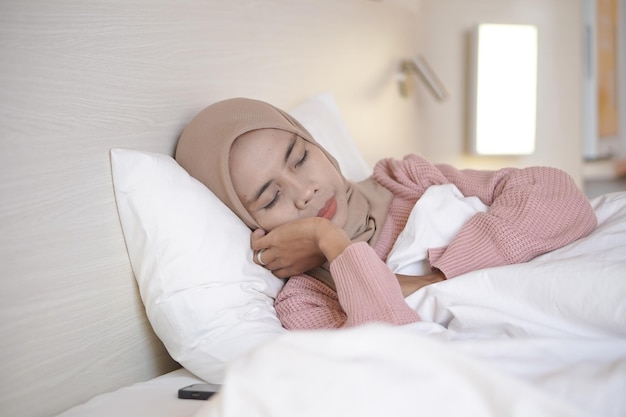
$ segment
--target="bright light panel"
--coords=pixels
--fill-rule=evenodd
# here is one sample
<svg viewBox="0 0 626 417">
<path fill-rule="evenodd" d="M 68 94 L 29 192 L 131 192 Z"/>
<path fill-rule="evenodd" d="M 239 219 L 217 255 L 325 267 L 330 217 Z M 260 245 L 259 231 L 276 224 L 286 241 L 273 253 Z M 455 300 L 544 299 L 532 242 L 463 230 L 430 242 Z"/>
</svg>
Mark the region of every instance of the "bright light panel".
<svg viewBox="0 0 626 417">
<path fill-rule="evenodd" d="M 476 48 L 474 119 L 472 136 L 474 152 L 481 155 L 522 155 L 533 154 L 535 147 L 537 86 L 537 30 L 535 26 L 525 25 L 482 24 L 477 27 Z"/>
</svg>

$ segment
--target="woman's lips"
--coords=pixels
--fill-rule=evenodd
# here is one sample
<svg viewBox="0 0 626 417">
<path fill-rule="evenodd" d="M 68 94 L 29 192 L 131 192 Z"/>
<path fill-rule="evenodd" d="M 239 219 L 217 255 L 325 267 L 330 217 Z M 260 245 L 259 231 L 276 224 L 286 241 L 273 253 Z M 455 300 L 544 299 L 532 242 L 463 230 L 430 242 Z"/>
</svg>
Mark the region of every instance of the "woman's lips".
<svg viewBox="0 0 626 417">
<path fill-rule="evenodd" d="M 331 197 L 320 210 L 317 215 L 317 217 L 322 217 L 331 220 L 334 216 L 336 212 L 337 208 L 337 203 L 335 198 Z"/>
</svg>

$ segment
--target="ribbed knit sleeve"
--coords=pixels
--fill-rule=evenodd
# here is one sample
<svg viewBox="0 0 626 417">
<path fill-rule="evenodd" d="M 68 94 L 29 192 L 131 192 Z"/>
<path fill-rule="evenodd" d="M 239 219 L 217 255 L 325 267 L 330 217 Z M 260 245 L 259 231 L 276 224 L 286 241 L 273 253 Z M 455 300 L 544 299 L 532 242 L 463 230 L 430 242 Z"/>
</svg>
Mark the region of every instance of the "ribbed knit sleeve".
<svg viewBox="0 0 626 417">
<path fill-rule="evenodd" d="M 339 300 L 347 314 L 346 325 L 357 325 L 372 321 L 380 321 L 392 324 L 404 324 L 419 321 L 419 317 L 415 311 L 408 307 L 403 297 L 398 280 L 385 263 L 380 260 L 372 248 L 365 242 L 351 244 L 331 265 L 331 270 L 335 283 Z"/>
<path fill-rule="evenodd" d="M 379 258 L 371 247 L 365 242 L 352 244 L 338 257 L 330 265 L 337 292 L 330 289 L 318 281 L 308 276 L 292 277 L 279 294 L 275 303 L 275 308 L 283 326 L 289 329 L 305 329 L 336 328 L 346 326 L 353 326 L 374 321 L 400 325 L 419 321 L 419 315 L 408 306 L 404 300 L 399 284 L 395 276 Z"/>
<path fill-rule="evenodd" d="M 401 161 L 389 160 L 381 161 L 375 169 L 375 179 L 393 192 L 396 198 L 389 215 L 395 217 L 402 226 L 408 211 L 431 184 L 454 183 L 465 196 L 475 196 L 490 207 L 486 213 L 478 213 L 470 219 L 446 248 L 433 248 L 428 252 L 431 265 L 441 270 L 449 278 L 478 269 L 508 264 L 525 262 L 540 254 L 559 248 L 590 233 L 596 227 L 596 217 L 588 200 L 569 175 L 557 169 L 545 167 L 535 167 L 520 169 L 508 168 L 496 171 L 459 170 L 448 165 L 434 165 L 416 155 L 410 155 Z"/>
<path fill-rule="evenodd" d="M 342 308 L 337 297 L 337 293 L 319 281 L 307 275 L 299 275 L 290 278 L 278 295 L 274 304 L 277 315 L 281 323 L 286 329 L 295 330 L 338 328 L 343 326 L 346 321 L 346 314 Z"/>
</svg>

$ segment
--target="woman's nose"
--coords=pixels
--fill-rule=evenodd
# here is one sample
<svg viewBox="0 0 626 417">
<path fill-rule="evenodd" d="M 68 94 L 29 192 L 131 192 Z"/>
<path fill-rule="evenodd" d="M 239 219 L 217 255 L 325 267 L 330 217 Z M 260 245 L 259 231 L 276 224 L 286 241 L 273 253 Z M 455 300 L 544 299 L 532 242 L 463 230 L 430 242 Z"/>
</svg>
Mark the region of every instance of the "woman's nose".
<svg viewBox="0 0 626 417">
<path fill-rule="evenodd" d="M 300 210 L 302 210 L 307 207 L 314 195 L 316 190 L 315 186 L 308 184 L 298 184 L 296 187 L 296 193 L 294 197 L 296 207 Z"/>
</svg>

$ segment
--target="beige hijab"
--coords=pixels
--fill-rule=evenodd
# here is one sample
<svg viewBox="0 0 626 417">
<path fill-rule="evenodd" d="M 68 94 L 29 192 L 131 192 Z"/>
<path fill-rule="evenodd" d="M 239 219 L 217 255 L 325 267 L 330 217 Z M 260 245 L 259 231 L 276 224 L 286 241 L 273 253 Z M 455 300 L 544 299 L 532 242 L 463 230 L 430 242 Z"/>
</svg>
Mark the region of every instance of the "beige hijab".
<svg viewBox="0 0 626 417">
<path fill-rule="evenodd" d="M 229 155 L 232 144 L 241 135 L 253 130 L 268 128 L 284 130 L 297 135 L 321 149 L 340 173 L 339 164 L 328 152 L 319 145 L 302 125 L 287 113 L 265 102 L 243 98 L 235 98 L 218 102 L 209 106 L 196 115 L 183 132 L 178 142 L 175 158 L 180 165 L 206 186 L 253 230 L 259 227 L 240 201 L 234 189 L 229 169 Z M 346 180 L 348 197 L 348 219 L 345 229 L 353 242 L 366 241 L 372 246 L 381 231 L 393 194 L 370 178 L 358 183 L 352 183 Z M 335 290 L 335 286 L 330 273 L 329 265 L 325 264 L 307 273 Z"/>
</svg>

